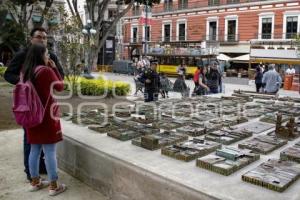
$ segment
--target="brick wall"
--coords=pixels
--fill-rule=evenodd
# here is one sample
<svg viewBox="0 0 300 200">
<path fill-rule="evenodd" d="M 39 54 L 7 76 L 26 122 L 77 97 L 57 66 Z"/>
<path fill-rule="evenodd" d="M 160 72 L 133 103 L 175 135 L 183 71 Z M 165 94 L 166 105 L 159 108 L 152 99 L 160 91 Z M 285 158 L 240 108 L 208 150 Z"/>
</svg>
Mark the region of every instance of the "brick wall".
<svg viewBox="0 0 300 200">
<path fill-rule="evenodd" d="M 258 7 L 254 5 L 252 6 L 244 7 L 241 4 L 240 8 L 235 8 L 226 9 L 218 10 L 216 8 L 215 13 L 213 10 L 199 13 L 195 12 L 189 12 L 187 9 L 185 12 L 177 14 L 176 15 L 172 14 L 153 15 L 152 20 L 153 22 L 151 26 L 151 40 L 159 40 L 162 35 L 162 25 L 163 21 L 170 20 L 172 21 L 172 35 L 175 40 L 176 33 L 176 21 L 180 19 L 186 19 L 187 23 L 187 40 L 198 40 L 203 38 L 206 34 L 206 22 L 208 17 L 218 17 L 219 28 L 218 32 L 221 40 L 225 32 L 225 17 L 231 15 L 238 15 L 238 30 L 240 41 L 246 41 L 257 38 L 258 31 L 259 27 L 259 13 L 274 12 L 275 14 L 275 20 L 274 33 L 276 37 L 282 36 L 283 28 L 283 15 L 285 11 L 295 10 L 300 12 L 300 6 L 298 1 L 298 6 L 291 6 L 275 7 L 276 4 L 270 4 L 273 8 L 267 8 L 263 9 L 260 5 L 257 10 L 252 8 Z M 131 24 L 138 24 L 138 22 L 126 21 L 126 29 L 129 33 L 125 36 L 129 41 L 131 28 Z M 207 4 L 207 1 L 201 0 L 190 0 L 191 3 L 196 2 L 204 4 Z M 139 25 L 139 36 L 142 36 L 142 25 Z M 162 3 L 154 7 L 157 8 L 161 7 L 164 5 Z M 248 10 L 240 10 L 241 6 L 242 7 Z M 226 0 L 223 0 L 222 3 L 226 2 Z"/>
</svg>

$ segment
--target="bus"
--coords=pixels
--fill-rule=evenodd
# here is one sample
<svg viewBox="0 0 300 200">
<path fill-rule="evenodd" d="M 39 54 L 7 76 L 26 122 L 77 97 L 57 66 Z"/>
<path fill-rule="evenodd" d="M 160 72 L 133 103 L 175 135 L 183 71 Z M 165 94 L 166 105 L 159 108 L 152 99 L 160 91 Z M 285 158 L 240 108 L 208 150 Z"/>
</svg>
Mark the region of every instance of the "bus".
<svg viewBox="0 0 300 200">
<path fill-rule="evenodd" d="M 213 49 L 211 45 L 206 48 L 201 41 L 179 41 L 175 42 L 169 42 L 166 44 L 155 45 L 150 48 L 150 52 L 146 55 L 150 56 L 156 60 L 158 60 L 158 64 L 157 73 L 163 73 L 169 76 L 176 76 L 178 75 L 177 71 L 177 67 L 183 62 L 187 67 L 186 76 L 187 79 L 193 78 L 195 72 L 198 66 L 204 66 L 213 62 L 217 61 L 217 46 L 214 45 Z"/>
</svg>

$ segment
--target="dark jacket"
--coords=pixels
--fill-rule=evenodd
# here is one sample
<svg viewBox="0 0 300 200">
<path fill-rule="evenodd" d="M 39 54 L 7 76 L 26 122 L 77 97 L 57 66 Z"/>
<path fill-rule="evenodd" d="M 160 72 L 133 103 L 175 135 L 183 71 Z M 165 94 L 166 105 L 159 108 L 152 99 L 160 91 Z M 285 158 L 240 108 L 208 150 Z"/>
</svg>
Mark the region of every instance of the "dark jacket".
<svg viewBox="0 0 300 200">
<path fill-rule="evenodd" d="M 207 81 L 207 87 L 208 85 L 209 89 L 214 90 L 219 89 L 217 88 L 221 85 L 221 81 L 222 81 L 221 75 L 218 70 L 215 70 L 211 69 L 209 73 L 206 75 Z"/>
<path fill-rule="evenodd" d="M 256 72 L 255 79 L 255 84 L 262 84 L 263 74 L 264 73 L 260 71 L 262 70 L 258 69 Z"/>
<path fill-rule="evenodd" d="M 158 92 L 160 87 L 160 78 L 157 72 L 154 71 L 150 69 L 146 69 L 144 73 L 142 75 L 142 81 L 144 82 L 145 86 L 145 90 L 147 91 Z M 152 82 L 148 83 L 146 82 L 146 79 L 148 79 Z"/>
<path fill-rule="evenodd" d="M 25 61 L 28 48 L 25 48 L 16 53 L 16 54 L 8 66 L 7 70 L 6 70 L 4 75 L 4 79 L 8 82 L 15 85 L 16 84 L 19 82 L 19 75 Z M 61 65 L 58 60 L 57 56 L 54 53 L 50 52 L 49 51 L 50 57 L 50 59 L 52 59 L 56 65 L 59 72 L 62 78 L 64 78 L 64 74 L 63 69 Z"/>
</svg>

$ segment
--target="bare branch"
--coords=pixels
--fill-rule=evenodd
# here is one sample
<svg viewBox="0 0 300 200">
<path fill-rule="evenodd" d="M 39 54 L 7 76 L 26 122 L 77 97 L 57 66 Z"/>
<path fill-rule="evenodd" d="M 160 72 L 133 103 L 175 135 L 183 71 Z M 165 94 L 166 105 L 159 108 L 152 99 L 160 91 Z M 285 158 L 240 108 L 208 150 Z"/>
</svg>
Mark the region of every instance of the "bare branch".
<svg viewBox="0 0 300 200">
<path fill-rule="evenodd" d="M 71 3 L 70 0 L 67 0 L 68 6 L 72 14 L 72 16 L 75 16 L 75 13 Z"/>
<path fill-rule="evenodd" d="M 34 6 L 33 4 L 31 7 L 31 9 L 29 15 L 26 21 L 27 25 L 28 23 L 31 18 L 33 12 Z"/>
<path fill-rule="evenodd" d="M 96 30 L 99 31 L 101 27 L 102 21 L 103 23 L 104 17 L 105 11 L 106 11 L 109 4 L 110 0 L 103 0 L 102 7 L 100 11 L 98 9 L 98 18 L 96 26 Z"/>
<path fill-rule="evenodd" d="M 83 23 L 81 18 L 80 17 L 80 13 L 79 15 L 77 0 L 72 0 L 73 4 L 73 6 L 76 16 L 77 19 L 80 24 L 80 25 L 83 29 Z"/>
<path fill-rule="evenodd" d="M 95 24 L 95 27 L 98 27 L 100 23 L 101 19 L 101 15 L 98 14 L 97 20 Z M 102 6 L 103 6 L 103 1 L 99 2 L 98 1 L 98 6 L 97 11 L 99 12 L 100 11 Z"/>
</svg>

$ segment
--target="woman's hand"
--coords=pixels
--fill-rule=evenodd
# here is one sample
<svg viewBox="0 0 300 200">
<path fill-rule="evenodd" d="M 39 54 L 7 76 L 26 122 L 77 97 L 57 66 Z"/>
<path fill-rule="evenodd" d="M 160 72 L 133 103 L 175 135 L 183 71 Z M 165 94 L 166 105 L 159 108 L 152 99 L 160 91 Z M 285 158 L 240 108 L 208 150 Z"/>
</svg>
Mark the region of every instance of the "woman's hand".
<svg viewBox="0 0 300 200">
<path fill-rule="evenodd" d="M 48 66 L 52 68 L 56 68 L 56 66 L 55 62 L 51 59 L 49 59 L 48 62 Z"/>
</svg>

